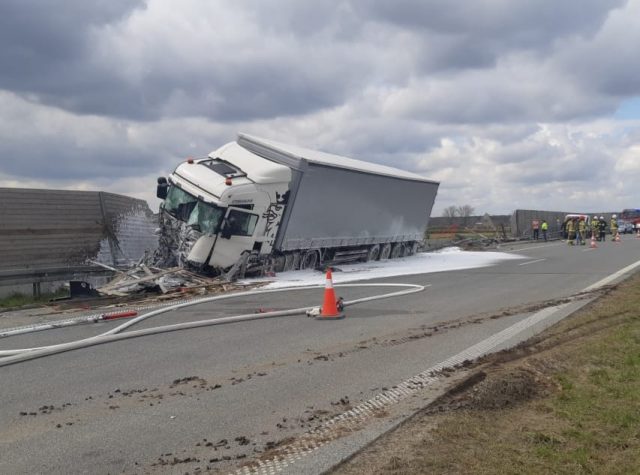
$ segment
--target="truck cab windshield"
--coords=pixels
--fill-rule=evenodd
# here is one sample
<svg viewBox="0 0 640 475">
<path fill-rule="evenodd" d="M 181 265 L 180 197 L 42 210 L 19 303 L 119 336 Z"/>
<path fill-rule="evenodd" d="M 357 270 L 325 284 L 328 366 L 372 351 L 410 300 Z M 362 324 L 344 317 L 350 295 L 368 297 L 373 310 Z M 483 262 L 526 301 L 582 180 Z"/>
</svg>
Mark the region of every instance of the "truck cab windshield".
<svg viewBox="0 0 640 475">
<path fill-rule="evenodd" d="M 166 211 L 177 219 L 186 223 L 202 233 L 212 234 L 217 233 L 225 210 L 217 206 L 205 203 L 175 186 L 171 186 L 168 192 L 167 197 L 164 203 L 164 210 Z"/>
</svg>

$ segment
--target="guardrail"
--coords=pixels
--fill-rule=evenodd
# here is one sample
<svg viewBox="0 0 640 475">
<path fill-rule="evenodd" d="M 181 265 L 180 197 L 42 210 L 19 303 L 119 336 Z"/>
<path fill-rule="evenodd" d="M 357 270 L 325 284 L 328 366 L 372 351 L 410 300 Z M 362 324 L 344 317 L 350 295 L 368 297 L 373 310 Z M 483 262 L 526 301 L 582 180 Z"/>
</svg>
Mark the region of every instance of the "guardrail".
<svg viewBox="0 0 640 475">
<path fill-rule="evenodd" d="M 33 295 L 37 297 L 42 294 L 41 283 L 75 280 L 86 280 L 93 277 L 111 277 L 115 272 L 98 266 L 71 266 L 69 267 L 56 267 L 44 268 L 22 269 L 10 269 L 0 270 L 0 288 L 10 286 L 27 285 L 32 284 L 33 288 Z"/>
</svg>

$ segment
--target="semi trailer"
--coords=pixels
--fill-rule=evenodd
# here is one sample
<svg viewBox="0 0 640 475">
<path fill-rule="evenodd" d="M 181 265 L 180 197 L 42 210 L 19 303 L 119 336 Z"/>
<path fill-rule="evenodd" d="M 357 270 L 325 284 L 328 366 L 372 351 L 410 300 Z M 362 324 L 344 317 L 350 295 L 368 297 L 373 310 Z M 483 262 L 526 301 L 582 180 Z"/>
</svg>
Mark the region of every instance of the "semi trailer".
<svg viewBox="0 0 640 475">
<path fill-rule="evenodd" d="M 222 274 L 231 279 L 251 274 L 313 268 L 342 262 L 392 259 L 414 254 L 423 237 L 440 183 L 407 171 L 273 141 L 241 133 L 235 140 L 210 153 L 206 158 L 185 160 L 169 176 L 158 178 L 157 197 L 163 200 L 160 209 L 160 243 L 158 258 L 165 265 L 181 265 L 203 273 Z"/>
</svg>

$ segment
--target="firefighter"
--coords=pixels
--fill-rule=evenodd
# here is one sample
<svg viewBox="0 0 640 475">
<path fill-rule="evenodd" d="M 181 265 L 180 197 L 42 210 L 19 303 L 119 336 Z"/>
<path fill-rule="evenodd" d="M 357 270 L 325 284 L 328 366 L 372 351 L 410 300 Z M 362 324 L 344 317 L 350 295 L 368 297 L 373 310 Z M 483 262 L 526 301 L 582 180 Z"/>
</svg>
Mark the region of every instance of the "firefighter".
<svg viewBox="0 0 640 475">
<path fill-rule="evenodd" d="M 567 239 L 567 243 L 570 245 L 574 245 L 575 233 L 575 224 L 572 218 L 568 219 L 566 223 Z"/>
<path fill-rule="evenodd" d="M 599 233 L 599 241 L 605 242 L 606 230 L 606 226 L 607 228 L 606 222 L 604 218 L 604 216 L 600 216 L 599 221 L 598 219 Z"/>
<path fill-rule="evenodd" d="M 587 237 L 588 239 L 587 233 L 589 232 L 589 228 L 587 225 L 587 218 L 588 217 L 584 216 L 580 218 L 580 236 L 582 237 L 582 241 L 580 244 L 584 245 L 583 246 L 587 244 Z"/>
<path fill-rule="evenodd" d="M 578 225 L 578 231 L 576 235 L 576 245 L 585 245 L 586 243 L 585 239 L 586 233 L 586 223 L 585 218 L 584 216 L 579 218 L 577 225 Z"/>
<path fill-rule="evenodd" d="M 618 229 L 617 218 L 616 214 L 613 214 L 610 221 L 610 225 L 612 237 L 612 241 L 615 241 L 616 237 L 618 233 Z"/>
<path fill-rule="evenodd" d="M 599 221 L 597 216 L 592 217 L 591 226 L 591 230 L 592 238 L 598 240 L 599 240 Z"/>
</svg>

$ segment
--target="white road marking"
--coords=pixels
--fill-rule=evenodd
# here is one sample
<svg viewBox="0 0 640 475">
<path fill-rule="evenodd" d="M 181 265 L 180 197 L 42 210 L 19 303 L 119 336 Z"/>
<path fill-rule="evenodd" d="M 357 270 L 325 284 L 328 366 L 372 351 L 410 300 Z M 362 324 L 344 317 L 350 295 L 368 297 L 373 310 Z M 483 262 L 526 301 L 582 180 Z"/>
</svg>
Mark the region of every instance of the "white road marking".
<svg viewBox="0 0 640 475">
<path fill-rule="evenodd" d="M 539 262 L 546 261 L 546 258 L 541 258 L 543 259 L 539 259 L 518 264 L 520 266 L 522 266 Z"/>
<path fill-rule="evenodd" d="M 498 249 L 505 253 L 510 252 L 521 252 L 536 249 L 550 247 L 557 246 L 561 244 L 563 244 L 563 242 L 558 243 L 548 244 L 537 246 L 529 247 L 525 247 L 517 249 L 505 251 L 502 251 L 498 246 Z"/>
<path fill-rule="evenodd" d="M 629 265 L 609 276 L 604 278 L 601 280 L 589 286 L 582 291 L 587 292 L 601 287 L 606 285 L 615 280 L 621 276 L 640 266 L 640 259 L 634 263 Z"/>
</svg>

